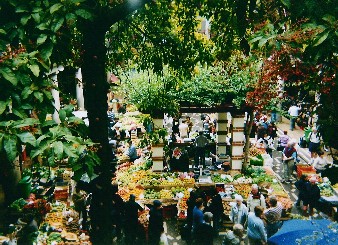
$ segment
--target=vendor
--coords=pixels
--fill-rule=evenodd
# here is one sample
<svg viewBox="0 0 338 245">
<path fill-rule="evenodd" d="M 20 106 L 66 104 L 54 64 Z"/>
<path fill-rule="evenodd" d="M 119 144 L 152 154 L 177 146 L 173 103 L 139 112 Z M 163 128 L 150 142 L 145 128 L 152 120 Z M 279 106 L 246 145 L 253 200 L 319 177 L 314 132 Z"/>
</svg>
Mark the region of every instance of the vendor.
<svg viewBox="0 0 338 245">
<path fill-rule="evenodd" d="M 133 162 L 140 157 L 138 156 L 136 146 L 134 145 L 132 140 L 131 139 L 127 139 L 127 141 L 125 142 L 127 142 L 129 146 L 126 152 L 126 155 L 128 155 L 130 159 L 131 162 Z"/>
<path fill-rule="evenodd" d="M 251 188 L 251 191 L 248 197 L 247 202 L 248 211 L 250 212 L 254 212 L 254 209 L 256 206 L 260 206 L 264 208 L 264 209 L 266 208 L 266 204 L 264 195 L 259 191 L 259 188 L 257 184 L 253 184 Z"/>
<path fill-rule="evenodd" d="M 316 169 L 316 173 L 318 174 L 323 172 L 326 168 L 328 164 L 327 160 L 328 159 L 324 158 L 324 152 L 319 150 L 318 155 L 314 160 L 312 166 Z"/>
</svg>

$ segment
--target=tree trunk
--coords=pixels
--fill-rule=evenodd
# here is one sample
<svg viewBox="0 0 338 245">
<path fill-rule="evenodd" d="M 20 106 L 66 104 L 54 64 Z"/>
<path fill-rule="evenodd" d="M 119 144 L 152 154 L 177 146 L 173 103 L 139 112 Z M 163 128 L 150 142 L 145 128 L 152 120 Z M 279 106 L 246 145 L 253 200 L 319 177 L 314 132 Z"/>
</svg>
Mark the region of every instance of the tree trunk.
<svg viewBox="0 0 338 245">
<path fill-rule="evenodd" d="M 91 217 L 92 232 L 91 236 L 93 244 L 111 244 L 112 240 L 111 234 L 112 222 L 109 215 L 112 201 L 111 189 L 111 182 L 110 151 L 108 140 L 108 132 L 107 127 L 108 123 L 107 112 L 108 108 L 107 97 L 108 84 L 106 80 L 105 64 L 106 58 L 105 35 L 104 23 L 100 23 L 100 21 L 88 22 L 84 31 L 83 41 L 84 53 L 84 61 L 82 69 L 84 86 L 85 104 L 88 113 L 90 137 L 94 142 L 100 144 L 98 154 L 101 160 L 101 165 L 94 172 L 99 175 L 100 182 L 98 186 L 94 181 L 92 190 L 93 194 L 90 213 Z"/>
</svg>

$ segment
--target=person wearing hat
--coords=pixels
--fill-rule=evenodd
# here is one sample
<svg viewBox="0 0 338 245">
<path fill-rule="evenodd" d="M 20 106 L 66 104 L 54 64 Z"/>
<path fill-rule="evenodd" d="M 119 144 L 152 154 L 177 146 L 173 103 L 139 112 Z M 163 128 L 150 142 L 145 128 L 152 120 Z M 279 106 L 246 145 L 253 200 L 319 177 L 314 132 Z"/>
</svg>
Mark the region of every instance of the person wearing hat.
<svg viewBox="0 0 338 245">
<path fill-rule="evenodd" d="M 243 199 L 241 195 L 235 195 L 235 198 L 236 204 L 232 205 L 229 218 L 235 224 L 240 224 L 243 226 L 245 226 L 247 219 L 248 213 L 248 209 L 243 203 Z"/>
<path fill-rule="evenodd" d="M 161 235 L 164 228 L 163 227 L 163 220 L 162 205 L 161 201 L 157 200 L 153 200 L 153 206 L 150 210 L 149 215 L 149 224 L 148 229 L 149 241 L 149 245 L 157 245 L 159 244 Z"/>
<path fill-rule="evenodd" d="M 308 215 L 312 216 L 313 214 L 313 209 L 317 207 L 318 206 L 318 202 L 321 196 L 320 195 L 320 190 L 318 186 L 317 185 L 317 180 L 316 176 L 312 176 L 309 181 L 306 185 L 303 202 L 303 212 L 305 216 L 309 216 Z"/>
<path fill-rule="evenodd" d="M 124 226 L 125 240 L 126 245 L 132 245 L 136 244 L 136 241 L 138 229 L 138 212 L 145 210 L 134 200 L 136 199 L 135 195 L 131 194 L 128 201 L 125 204 Z"/>
</svg>

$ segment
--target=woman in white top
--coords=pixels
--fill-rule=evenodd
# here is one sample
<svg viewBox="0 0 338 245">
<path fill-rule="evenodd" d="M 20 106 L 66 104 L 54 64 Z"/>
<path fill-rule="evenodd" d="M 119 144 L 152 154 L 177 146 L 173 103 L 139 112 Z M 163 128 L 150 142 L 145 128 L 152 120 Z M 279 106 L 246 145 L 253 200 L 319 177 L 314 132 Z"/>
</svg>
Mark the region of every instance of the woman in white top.
<svg viewBox="0 0 338 245">
<path fill-rule="evenodd" d="M 321 135 L 320 134 L 317 130 L 318 129 L 314 127 L 313 129 L 312 127 L 312 131 L 309 135 L 309 150 L 311 153 L 311 158 L 315 158 L 317 152 L 319 151 L 321 139 Z"/>
<path fill-rule="evenodd" d="M 326 166 L 328 163 L 326 158 L 324 158 L 324 152 L 320 151 L 319 153 L 318 151 L 318 155 L 317 158 L 314 159 L 313 166 L 316 170 L 317 174 L 322 173 L 326 168 Z"/>
</svg>

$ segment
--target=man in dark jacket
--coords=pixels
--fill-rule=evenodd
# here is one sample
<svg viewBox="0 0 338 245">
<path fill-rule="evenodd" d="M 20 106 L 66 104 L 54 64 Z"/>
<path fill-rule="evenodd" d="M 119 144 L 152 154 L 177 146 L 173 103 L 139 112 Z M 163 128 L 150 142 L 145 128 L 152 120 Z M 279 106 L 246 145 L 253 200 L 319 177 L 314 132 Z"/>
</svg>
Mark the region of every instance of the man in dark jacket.
<svg viewBox="0 0 338 245">
<path fill-rule="evenodd" d="M 304 195 L 306 191 L 306 184 L 308 181 L 307 182 L 307 177 L 306 175 L 302 175 L 300 179 L 299 180 L 295 182 L 295 185 L 298 191 L 298 198 L 296 202 L 296 206 L 299 207 L 300 207 L 300 202 L 304 200 Z"/>
<path fill-rule="evenodd" d="M 309 183 L 306 183 L 306 187 L 304 195 L 303 206 L 304 215 L 308 216 L 307 215 L 309 214 L 311 217 L 313 214 L 313 208 L 317 207 L 318 205 L 318 201 L 320 198 L 320 190 L 316 183 L 317 181 L 316 177 L 314 176 L 310 178 Z M 308 209 L 308 213 L 307 212 Z"/>
<path fill-rule="evenodd" d="M 209 206 L 208 210 L 213 214 L 213 219 L 214 235 L 217 236 L 218 236 L 219 229 L 221 220 L 224 210 L 221 196 L 219 194 L 216 190 L 217 189 L 213 189 L 211 194 L 213 195 L 209 201 Z"/>
<path fill-rule="evenodd" d="M 139 211 L 143 211 L 143 208 L 136 202 L 135 201 L 135 195 L 131 194 L 129 199 L 130 200 L 125 203 L 125 207 L 124 226 L 125 240 L 127 245 L 132 245 L 136 244 L 136 241 L 138 229 L 138 213 Z"/>
<path fill-rule="evenodd" d="M 149 225 L 148 229 L 149 241 L 149 245 L 158 245 L 160 241 L 160 237 L 163 230 L 163 222 L 162 203 L 158 200 L 154 200 L 153 202 L 153 206 L 150 210 L 149 215 Z"/>
<path fill-rule="evenodd" d="M 204 219 L 203 223 L 199 224 L 196 229 L 196 232 L 194 238 L 194 245 L 212 245 L 213 243 L 213 235 L 214 233 L 212 225 L 211 227 L 211 223 L 213 216 L 214 215 L 210 212 L 205 212 L 204 215 Z"/>
</svg>

